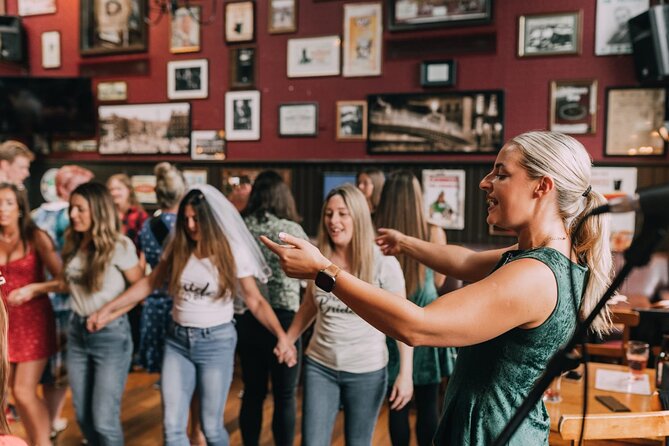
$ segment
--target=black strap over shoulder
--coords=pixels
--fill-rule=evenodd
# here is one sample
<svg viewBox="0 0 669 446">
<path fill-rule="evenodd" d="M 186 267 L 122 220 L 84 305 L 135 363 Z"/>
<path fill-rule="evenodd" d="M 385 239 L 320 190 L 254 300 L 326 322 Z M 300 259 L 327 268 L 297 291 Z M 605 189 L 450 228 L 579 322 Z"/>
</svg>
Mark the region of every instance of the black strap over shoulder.
<svg viewBox="0 0 669 446">
<path fill-rule="evenodd" d="M 159 245 L 162 246 L 169 233 L 169 228 L 161 218 L 159 216 L 153 217 L 150 221 L 149 225 L 151 230 Z"/>
</svg>

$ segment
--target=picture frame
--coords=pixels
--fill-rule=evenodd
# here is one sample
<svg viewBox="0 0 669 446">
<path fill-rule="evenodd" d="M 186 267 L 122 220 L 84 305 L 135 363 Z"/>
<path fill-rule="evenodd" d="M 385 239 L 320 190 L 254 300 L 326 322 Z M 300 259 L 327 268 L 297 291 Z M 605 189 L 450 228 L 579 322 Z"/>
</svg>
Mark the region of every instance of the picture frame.
<svg viewBox="0 0 669 446">
<path fill-rule="evenodd" d="M 294 103 L 280 104 L 278 107 L 278 130 L 279 136 L 301 137 L 310 136 L 316 136 L 318 131 L 318 104 L 314 102 L 307 102 L 303 103 Z"/>
<path fill-rule="evenodd" d="M 225 97 L 225 128 L 226 136 L 228 141 L 239 141 L 260 140 L 260 92 L 256 90 L 244 91 L 226 92 Z"/>
<path fill-rule="evenodd" d="M 666 90 L 662 88 L 638 87 L 609 87 L 606 92 L 606 117 L 605 156 L 665 156 L 667 148 L 667 141 L 662 137 L 662 133 L 668 119 L 667 114 L 667 105 Z"/>
<path fill-rule="evenodd" d="M 208 169 L 183 169 L 182 172 L 187 186 L 189 187 L 199 185 L 203 185 L 208 184 Z"/>
<path fill-rule="evenodd" d="M 131 185 L 137 200 L 143 204 L 157 204 L 157 198 L 155 190 L 156 184 L 156 175 L 131 175 Z"/>
<path fill-rule="evenodd" d="M 382 56 L 383 24 L 381 3 L 374 3 L 345 4 L 344 9 L 343 30 L 344 28 L 342 75 L 346 77 L 379 76 L 382 71 Z"/>
<path fill-rule="evenodd" d="M 347 101 L 336 101 L 336 140 L 341 141 L 361 141 L 367 139 L 367 101 L 363 100 L 351 100 Z"/>
<path fill-rule="evenodd" d="M 268 0 L 269 4 L 268 17 L 268 33 L 273 34 L 291 33 L 297 31 L 298 5 L 297 0 Z"/>
<path fill-rule="evenodd" d="M 99 146 L 99 153 L 105 155 L 131 154 L 136 155 L 177 154 L 189 154 L 190 120 L 190 104 L 186 102 L 168 103 L 136 104 L 102 105 L 98 107 L 99 131 L 100 135 Z"/>
<path fill-rule="evenodd" d="M 237 1 L 225 4 L 225 41 L 228 43 L 233 43 L 250 42 L 254 40 L 255 36 L 255 3 L 252 1 Z"/>
<path fill-rule="evenodd" d="M 287 45 L 287 74 L 288 78 L 305 77 L 330 76 L 336 76 L 340 74 L 340 55 L 341 39 L 336 35 L 318 37 L 289 39 Z"/>
<path fill-rule="evenodd" d="M 201 50 L 201 34 L 200 23 L 202 15 L 202 10 L 201 6 L 183 6 L 178 8 L 171 14 L 170 39 L 170 52 L 175 54 L 197 52 Z"/>
<path fill-rule="evenodd" d="M 454 86 L 456 82 L 456 62 L 451 59 L 446 60 L 432 60 L 420 62 L 420 84 L 424 87 L 445 87 Z"/>
<path fill-rule="evenodd" d="M 595 55 L 600 56 L 626 54 L 632 54 L 632 45 L 627 22 L 631 18 L 649 9 L 650 4 L 649 0 L 597 0 L 596 8 L 595 29 Z"/>
<path fill-rule="evenodd" d="M 111 81 L 109 82 L 99 82 L 97 85 L 97 97 L 98 101 L 102 102 L 121 101 L 127 100 L 127 81 Z"/>
<path fill-rule="evenodd" d="M 200 99 L 208 97 L 208 59 L 195 59 L 189 60 L 169 61 L 167 65 L 168 89 L 168 99 Z"/>
<path fill-rule="evenodd" d="M 229 61 L 230 71 L 229 84 L 231 89 L 251 89 L 255 86 L 256 74 L 256 48 L 252 46 L 232 47 L 229 52 Z"/>
<path fill-rule="evenodd" d="M 442 228 L 460 230 L 465 228 L 466 178 L 466 171 L 459 169 L 423 169 L 422 174 L 423 204 L 424 213 L 429 223 Z"/>
<path fill-rule="evenodd" d="M 500 90 L 441 92 L 437 93 L 377 94 L 368 96 L 368 128 L 367 149 L 369 154 L 466 153 L 495 154 L 504 144 L 504 92 Z"/>
<path fill-rule="evenodd" d="M 18 8 L 18 15 L 23 17 L 28 16 L 40 15 L 56 13 L 57 11 L 57 4 L 56 0 L 17 0 Z"/>
<path fill-rule="evenodd" d="M 388 16 L 389 27 L 390 31 L 404 31 L 424 28 L 451 27 L 488 24 L 492 19 L 492 0 L 480 0 L 476 2 L 454 2 L 447 0 L 433 0 L 429 2 L 422 0 L 387 0 Z"/>
<path fill-rule="evenodd" d="M 194 160 L 205 160 L 222 161 L 226 159 L 227 155 L 226 151 L 225 130 L 199 130 L 191 132 L 191 158 Z"/>
<path fill-rule="evenodd" d="M 596 130 L 597 90 L 598 82 L 594 78 L 584 80 L 558 80 L 550 82 L 550 103 L 549 130 L 569 134 L 594 134 Z"/>
<path fill-rule="evenodd" d="M 80 55 L 89 56 L 143 52 L 147 52 L 147 25 L 145 21 L 147 1 L 143 0 L 130 0 L 121 3 L 114 0 L 80 0 Z M 107 4 L 110 8 L 104 8 Z"/>
<path fill-rule="evenodd" d="M 520 16 L 518 22 L 518 57 L 524 57 L 567 55 L 581 54 L 583 12 L 580 10 L 571 12 L 548 13 L 525 15 Z"/>
<path fill-rule="evenodd" d="M 61 67 L 61 37 L 59 31 L 48 31 L 41 34 L 42 65 L 43 69 L 52 69 Z"/>
</svg>

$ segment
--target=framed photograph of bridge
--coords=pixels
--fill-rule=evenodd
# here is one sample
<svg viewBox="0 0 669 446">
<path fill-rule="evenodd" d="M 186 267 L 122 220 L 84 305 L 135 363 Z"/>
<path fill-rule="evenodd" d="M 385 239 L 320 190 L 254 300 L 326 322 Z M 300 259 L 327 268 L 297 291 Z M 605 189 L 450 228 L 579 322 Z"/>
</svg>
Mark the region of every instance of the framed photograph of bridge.
<svg viewBox="0 0 669 446">
<path fill-rule="evenodd" d="M 372 154 L 403 153 L 411 154 L 420 153 L 469 153 L 495 154 L 504 144 L 504 93 L 500 90 L 483 90 L 434 93 L 399 94 L 377 94 L 368 96 L 368 135 L 367 144 L 368 152 Z"/>
</svg>

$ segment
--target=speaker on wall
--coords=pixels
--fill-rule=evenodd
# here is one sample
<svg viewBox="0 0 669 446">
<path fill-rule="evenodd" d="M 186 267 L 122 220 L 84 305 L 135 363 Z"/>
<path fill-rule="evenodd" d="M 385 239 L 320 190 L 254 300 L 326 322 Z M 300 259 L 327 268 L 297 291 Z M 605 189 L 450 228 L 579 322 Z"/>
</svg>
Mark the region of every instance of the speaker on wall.
<svg viewBox="0 0 669 446">
<path fill-rule="evenodd" d="M 632 41 L 636 75 L 639 82 L 669 80 L 669 5 L 654 5 L 647 11 L 629 20 L 628 24 Z"/>
<path fill-rule="evenodd" d="M 25 44 L 24 33 L 20 17 L 12 16 L 0 16 L 0 61 L 23 62 L 25 58 Z"/>
</svg>

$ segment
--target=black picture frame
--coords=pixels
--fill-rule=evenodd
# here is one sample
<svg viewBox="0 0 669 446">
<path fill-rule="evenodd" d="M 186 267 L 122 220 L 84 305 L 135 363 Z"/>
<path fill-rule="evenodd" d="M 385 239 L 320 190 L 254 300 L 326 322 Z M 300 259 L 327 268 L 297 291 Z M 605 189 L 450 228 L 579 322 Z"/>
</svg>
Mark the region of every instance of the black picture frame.
<svg viewBox="0 0 669 446">
<path fill-rule="evenodd" d="M 421 62 L 420 67 L 420 84 L 424 87 L 447 87 L 454 86 L 456 82 L 456 62 L 451 59 L 446 60 L 434 60 Z"/>
<path fill-rule="evenodd" d="M 422 0 L 387 0 L 386 7 L 388 14 L 388 30 L 393 31 L 403 31 L 430 28 L 467 26 L 472 25 L 484 25 L 492 22 L 492 0 L 481 0 L 477 2 L 457 2 L 462 4 L 461 10 L 451 10 L 448 5 L 454 3 L 448 0 L 433 0 L 429 2 Z M 430 6 L 424 8 L 419 6 Z"/>
<path fill-rule="evenodd" d="M 253 89 L 255 85 L 256 75 L 256 46 L 242 46 L 231 48 L 229 55 L 230 76 L 229 81 L 230 89 Z"/>
<path fill-rule="evenodd" d="M 371 154 L 433 154 L 456 153 L 496 154 L 504 144 L 504 93 L 501 89 L 472 91 L 396 94 L 376 94 L 368 96 L 368 128 L 367 151 Z"/>
<path fill-rule="evenodd" d="M 94 0 L 81 0 L 80 7 L 80 55 L 85 56 L 90 56 L 139 52 L 147 52 L 147 46 L 148 26 L 145 21 L 146 14 L 147 0 L 132 0 L 127 11 L 115 12 L 115 14 L 126 13 L 128 18 L 123 25 L 128 28 L 115 30 L 110 28 L 103 30 L 96 25 L 101 19 L 95 17 Z"/>
<path fill-rule="evenodd" d="M 298 102 L 296 103 L 287 103 L 278 105 L 278 135 L 281 137 L 315 137 L 318 133 L 318 103 L 314 102 Z"/>
</svg>

